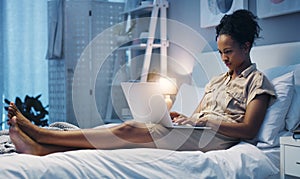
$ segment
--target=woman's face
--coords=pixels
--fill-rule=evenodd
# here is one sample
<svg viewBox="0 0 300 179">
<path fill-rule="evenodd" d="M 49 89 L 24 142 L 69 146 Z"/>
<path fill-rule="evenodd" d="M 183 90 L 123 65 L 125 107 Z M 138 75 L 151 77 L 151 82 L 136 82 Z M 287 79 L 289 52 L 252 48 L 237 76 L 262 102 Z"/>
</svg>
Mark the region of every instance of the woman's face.
<svg viewBox="0 0 300 179">
<path fill-rule="evenodd" d="M 244 45 L 240 45 L 238 42 L 231 38 L 231 37 L 232 36 L 223 34 L 219 36 L 217 40 L 218 49 L 221 56 L 221 58 L 225 64 L 229 69 L 234 71 L 237 72 L 241 70 L 244 70 L 245 64 L 245 62 L 250 62 L 249 55 L 249 47 L 247 44 L 247 43 Z"/>
</svg>

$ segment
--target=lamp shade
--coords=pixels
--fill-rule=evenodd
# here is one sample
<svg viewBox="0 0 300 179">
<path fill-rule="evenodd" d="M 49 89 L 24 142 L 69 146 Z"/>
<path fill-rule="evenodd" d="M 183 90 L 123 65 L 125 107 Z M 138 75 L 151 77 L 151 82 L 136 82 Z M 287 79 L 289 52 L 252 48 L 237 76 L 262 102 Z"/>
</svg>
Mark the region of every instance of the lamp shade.
<svg viewBox="0 0 300 179">
<path fill-rule="evenodd" d="M 165 94 L 172 95 L 177 93 L 177 90 L 176 79 L 174 78 L 161 77 L 159 80 L 159 82 L 162 92 L 162 94 Z"/>
</svg>

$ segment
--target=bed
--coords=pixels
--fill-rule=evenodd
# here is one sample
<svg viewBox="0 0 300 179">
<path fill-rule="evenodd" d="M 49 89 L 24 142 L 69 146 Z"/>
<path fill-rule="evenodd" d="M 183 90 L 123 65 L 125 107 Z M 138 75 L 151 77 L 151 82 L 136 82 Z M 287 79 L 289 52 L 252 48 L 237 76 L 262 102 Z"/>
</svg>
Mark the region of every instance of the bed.
<svg viewBox="0 0 300 179">
<path fill-rule="evenodd" d="M 254 145 L 244 142 L 242 142 L 226 150 L 217 150 L 204 153 L 199 151 L 172 151 L 168 150 L 140 148 L 134 149 L 100 150 L 81 150 L 66 152 L 62 152 L 40 157 L 12 152 L 7 152 L 0 155 L 0 178 L 9 178 L 189 178 L 279 178 L 280 159 L 279 136 L 291 135 L 291 131 L 300 123 L 300 113 L 298 108 L 300 100 L 300 53 L 298 49 L 300 48 L 300 42 L 291 42 L 293 43 L 277 44 L 255 47 L 252 52 L 252 61 L 256 63 L 259 69 L 265 73 L 270 79 L 275 87 L 278 97 L 275 103 L 269 108 L 262 127 L 258 135 L 258 144 Z M 181 88 L 178 93 L 183 99 L 176 101 L 173 107 L 174 110 L 192 110 L 190 109 L 178 109 L 178 103 L 184 104 L 186 99 L 190 98 L 194 92 L 201 97 L 202 87 L 195 87 L 186 85 L 185 89 Z M 216 52 L 202 54 L 206 59 L 215 58 Z M 4 131 L 0 137 L 2 145 L 8 139 Z M 220 65 L 220 71 L 227 70 Z"/>
</svg>

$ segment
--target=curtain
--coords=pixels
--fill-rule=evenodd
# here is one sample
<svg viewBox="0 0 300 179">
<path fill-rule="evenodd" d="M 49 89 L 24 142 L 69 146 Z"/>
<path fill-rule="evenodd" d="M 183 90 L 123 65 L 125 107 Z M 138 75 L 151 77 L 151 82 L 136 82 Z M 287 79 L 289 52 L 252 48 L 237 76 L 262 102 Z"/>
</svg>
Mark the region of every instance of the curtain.
<svg viewBox="0 0 300 179">
<path fill-rule="evenodd" d="M 3 54 L 1 60 L 2 65 L 1 66 L 3 86 L 2 93 L 2 102 L 5 98 L 14 102 L 16 97 L 20 97 L 23 102 L 26 95 L 31 96 L 43 95 L 39 98 L 45 107 L 48 103 L 48 63 L 45 59 L 47 48 L 47 0 L 1 0 L 2 2 L 1 6 L 2 14 L 1 18 L 2 24 L 1 32 L 3 40 L 2 47 Z M 2 105 L 2 122 L 7 119 L 6 114 L 7 114 Z M 1 128 L 7 128 L 7 125 L 2 124 Z"/>
<path fill-rule="evenodd" d="M 54 4 L 54 7 L 49 7 L 53 10 L 48 12 L 50 17 L 49 20 L 48 45 L 48 48 L 46 58 L 49 59 L 61 59 L 63 56 L 63 2 L 65 1 L 61 0 L 56 0 L 56 4 Z"/>
<path fill-rule="evenodd" d="M 2 31 L 3 27 L 3 13 L 0 13 L 0 68 L 4 67 L 3 66 L 3 35 Z M 3 101 L 2 97 L 3 93 L 2 94 L 3 90 L 3 71 L 1 68 L 0 73 L 0 91 L 1 97 L 0 95 L 0 100 Z M 0 122 L 2 122 L 3 106 L 1 102 L 0 103 Z M 0 1 L 0 11 L 3 12 L 3 8 L 2 10 L 3 5 L 3 1 Z M 0 128 L 1 130 L 1 126 L 0 124 Z"/>
</svg>

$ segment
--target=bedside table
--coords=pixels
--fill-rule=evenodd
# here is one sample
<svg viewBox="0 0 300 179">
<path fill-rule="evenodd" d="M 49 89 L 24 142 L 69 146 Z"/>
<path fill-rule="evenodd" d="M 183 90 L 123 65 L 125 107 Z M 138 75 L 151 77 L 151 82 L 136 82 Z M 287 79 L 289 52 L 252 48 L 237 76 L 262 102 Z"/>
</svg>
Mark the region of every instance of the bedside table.
<svg viewBox="0 0 300 179">
<path fill-rule="evenodd" d="M 280 177 L 281 179 L 286 178 L 300 178 L 300 139 L 293 139 L 292 136 L 286 136 L 280 138 Z"/>
</svg>

